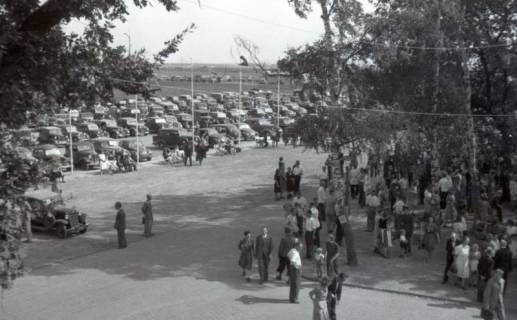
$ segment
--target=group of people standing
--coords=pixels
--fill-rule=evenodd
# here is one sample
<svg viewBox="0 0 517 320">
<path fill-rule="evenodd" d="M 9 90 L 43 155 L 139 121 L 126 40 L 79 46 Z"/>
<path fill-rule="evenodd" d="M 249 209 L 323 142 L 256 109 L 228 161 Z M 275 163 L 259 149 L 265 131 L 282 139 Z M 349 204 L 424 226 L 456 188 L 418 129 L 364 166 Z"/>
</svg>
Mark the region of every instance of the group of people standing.
<svg viewBox="0 0 517 320">
<path fill-rule="evenodd" d="M 278 167 L 275 171 L 274 178 L 274 189 L 275 199 L 278 200 L 284 199 L 284 195 L 287 196 L 292 195 L 300 191 L 300 187 L 301 181 L 303 174 L 303 170 L 299 160 L 296 161 L 293 166 L 286 169 L 285 163 L 283 157 L 279 157 Z"/>
<path fill-rule="evenodd" d="M 114 227 L 117 231 L 118 248 L 123 249 L 127 247 L 127 240 L 125 231 L 127 227 L 126 214 L 121 202 L 117 201 L 114 206 L 117 211 L 116 214 Z M 154 222 L 152 206 L 152 195 L 148 194 L 146 196 L 146 200 L 141 208 L 142 216 L 142 223 L 144 226 L 144 237 L 148 238 L 153 235 L 152 230 L 153 224 Z"/>
</svg>

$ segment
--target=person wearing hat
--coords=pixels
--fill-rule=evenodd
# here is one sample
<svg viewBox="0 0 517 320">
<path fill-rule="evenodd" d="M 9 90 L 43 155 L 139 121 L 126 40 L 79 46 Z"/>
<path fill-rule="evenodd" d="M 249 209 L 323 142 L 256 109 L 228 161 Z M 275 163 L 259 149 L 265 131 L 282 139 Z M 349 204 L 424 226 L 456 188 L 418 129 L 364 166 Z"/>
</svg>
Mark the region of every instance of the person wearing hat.
<svg viewBox="0 0 517 320">
<path fill-rule="evenodd" d="M 124 209 L 123 211 L 121 202 L 117 201 L 115 204 L 115 209 L 117 209 L 117 211 L 115 223 L 114 227 L 117 231 L 118 243 L 118 249 L 122 249 L 127 247 L 127 242 L 125 233 L 126 225 L 126 219 Z"/>
<path fill-rule="evenodd" d="M 484 291 L 483 300 L 483 307 L 481 313 L 481 317 L 484 319 L 489 319 L 504 320 L 506 319 L 505 315 L 503 293 L 503 289 L 505 281 L 503 278 L 504 271 L 500 269 L 496 269 L 493 276 L 488 280 L 486 287 Z"/>
<path fill-rule="evenodd" d="M 152 206 L 151 202 L 152 198 L 151 194 L 147 194 L 146 199 L 147 199 L 144 203 L 141 209 L 143 216 L 142 221 L 143 219 L 144 229 L 144 235 L 147 239 L 148 238 L 153 235 L 152 232 L 152 227 L 154 219 L 153 220 Z"/>
<path fill-rule="evenodd" d="M 494 259 L 494 268 L 499 269 L 503 271 L 503 278 L 505 282 L 503 293 L 503 295 L 506 291 L 507 287 L 508 275 L 513 269 L 512 262 L 513 259 L 511 250 L 508 248 L 507 241 L 503 238 L 500 242 L 500 249 L 496 251 Z"/>
</svg>

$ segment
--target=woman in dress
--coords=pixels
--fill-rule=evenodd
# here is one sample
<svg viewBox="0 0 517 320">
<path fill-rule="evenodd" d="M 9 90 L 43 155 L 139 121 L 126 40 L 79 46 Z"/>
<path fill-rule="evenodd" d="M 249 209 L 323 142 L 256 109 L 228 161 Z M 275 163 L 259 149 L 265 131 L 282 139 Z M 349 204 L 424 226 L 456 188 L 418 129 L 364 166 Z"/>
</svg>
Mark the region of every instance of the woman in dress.
<svg viewBox="0 0 517 320">
<path fill-rule="evenodd" d="M 239 243 L 238 247 L 240 251 L 240 255 L 238 264 L 242 269 L 242 276 L 245 277 L 247 282 L 251 281 L 250 277 L 252 268 L 254 248 L 254 244 L 251 235 L 251 231 L 244 231 L 244 237 Z"/>
<path fill-rule="evenodd" d="M 428 219 L 428 223 L 426 225 L 424 229 L 425 233 L 424 232 L 423 245 L 424 249 L 428 252 L 428 256 L 426 258 L 426 262 L 429 262 L 435 249 L 436 244 L 439 243 L 440 238 L 439 237 L 439 228 L 437 224 L 435 223 L 434 219 L 431 215 Z"/>
<path fill-rule="evenodd" d="M 461 287 L 466 290 L 466 283 L 470 277 L 470 267 L 469 262 L 470 248 L 469 244 L 470 242 L 469 237 L 465 237 L 462 243 L 455 247 L 455 262 L 457 273 L 457 281 L 461 282 Z"/>
<path fill-rule="evenodd" d="M 286 171 L 285 178 L 286 176 L 286 190 L 288 195 L 292 195 L 294 193 L 295 185 L 294 176 L 292 173 L 291 167 L 288 167 Z"/>
<path fill-rule="evenodd" d="M 318 288 L 314 288 L 309 294 L 309 296 L 313 302 L 313 320 L 329 320 L 329 316 L 327 302 L 328 289 L 329 281 L 327 277 L 323 277 L 320 282 L 320 286 Z"/>
</svg>

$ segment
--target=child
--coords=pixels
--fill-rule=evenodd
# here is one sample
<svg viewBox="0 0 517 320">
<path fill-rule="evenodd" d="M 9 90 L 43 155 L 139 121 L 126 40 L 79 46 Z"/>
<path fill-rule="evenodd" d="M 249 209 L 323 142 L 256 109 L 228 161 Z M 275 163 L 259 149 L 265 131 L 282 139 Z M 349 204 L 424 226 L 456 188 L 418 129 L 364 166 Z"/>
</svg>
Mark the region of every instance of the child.
<svg viewBox="0 0 517 320">
<path fill-rule="evenodd" d="M 400 229 L 400 236 L 399 243 L 400 241 L 400 246 L 402 250 L 401 258 L 405 258 L 409 253 L 409 245 L 408 240 L 406 236 L 406 230 L 402 229 L 401 231 Z"/>
<path fill-rule="evenodd" d="M 323 252 L 322 248 L 317 248 L 314 255 L 314 259 L 316 268 L 316 274 L 319 281 L 322 278 L 323 274 L 323 266 L 325 262 L 325 255 Z"/>
<path fill-rule="evenodd" d="M 470 278 L 470 283 L 473 287 L 477 286 L 478 272 L 478 266 L 481 255 L 480 249 L 478 244 L 473 244 L 470 251 L 469 256 Z"/>
</svg>

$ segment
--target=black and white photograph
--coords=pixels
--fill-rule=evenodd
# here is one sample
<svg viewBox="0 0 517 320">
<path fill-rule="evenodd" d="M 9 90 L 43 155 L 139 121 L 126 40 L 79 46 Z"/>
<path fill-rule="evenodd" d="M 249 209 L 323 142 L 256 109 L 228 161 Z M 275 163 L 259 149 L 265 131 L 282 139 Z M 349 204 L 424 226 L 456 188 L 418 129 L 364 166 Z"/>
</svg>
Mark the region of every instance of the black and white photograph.
<svg viewBox="0 0 517 320">
<path fill-rule="evenodd" d="M 394 320 L 448 319 L 517 320 L 517 220 L 517 0 L 0 0 L 0 320 L 356 320 L 371 319 Z"/>
</svg>

